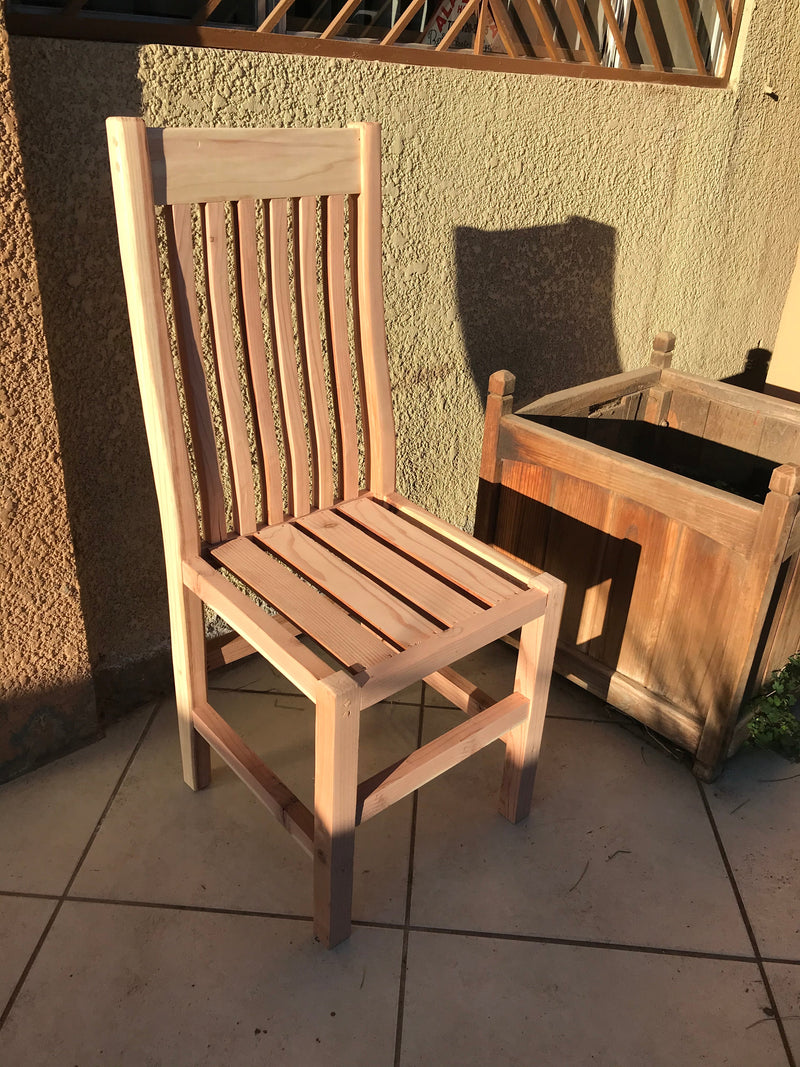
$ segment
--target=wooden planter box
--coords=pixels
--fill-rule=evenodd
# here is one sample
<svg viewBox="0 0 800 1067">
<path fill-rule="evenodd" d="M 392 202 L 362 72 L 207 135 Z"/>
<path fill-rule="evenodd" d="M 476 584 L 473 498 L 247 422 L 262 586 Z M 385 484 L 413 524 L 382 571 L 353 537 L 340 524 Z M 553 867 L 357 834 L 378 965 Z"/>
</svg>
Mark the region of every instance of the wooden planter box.
<svg viewBox="0 0 800 1067">
<path fill-rule="evenodd" d="M 800 498 L 800 408 L 793 404 L 670 369 L 673 335 L 656 337 L 651 366 L 547 396 L 512 414 L 513 376 L 503 371 L 491 376 L 486 418 L 476 528 L 478 537 L 567 581 L 567 593 L 556 670 L 694 754 L 694 773 L 708 781 L 717 775 L 724 759 L 746 739 L 748 718 L 741 705 L 800 645 L 800 524 L 796 520 Z"/>
</svg>

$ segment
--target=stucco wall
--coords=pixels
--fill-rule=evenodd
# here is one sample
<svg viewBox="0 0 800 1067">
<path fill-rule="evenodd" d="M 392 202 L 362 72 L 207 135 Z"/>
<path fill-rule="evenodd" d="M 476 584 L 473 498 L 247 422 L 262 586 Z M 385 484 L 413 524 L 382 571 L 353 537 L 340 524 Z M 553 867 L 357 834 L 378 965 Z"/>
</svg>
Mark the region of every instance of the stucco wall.
<svg viewBox="0 0 800 1067">
<path fill-rule="evenodd" d="M 7 36 L 0 11 L 0 253 L 0 493 L 0 782 L 96 735 L 98 727 L 64 487 L 57 422 L 50 384 L 37 272 L 9 68 Z"/>
<path fill-rule="evenodd" d="M 473 513 L 485 386 L 490 371 L 505 367 L 517 373 L 519 400 L 645 361 L 653 333 L 669 328 L 678 335 L 676 365 L 716 378 L 742 369 L 749 348 L 772 347 L 800 232 L 800 188 L 796 164 L 800 127 L 800 21 L 796 5 L 754 6 L 735 88 L 723 91 L 508 75 L 249 53 L 17 39 L 11 49 L 56 406 L 90 653 L 104 701 L 137 694 L 139 665 L 166 649 L 167 625 L 159 535 L 136 391 L 116 246 L 103 129 L 108 113 L 141 113 L 151 125 L 340 125 L 357 118 L 383 124 L 387 321 L 398 426 L 401 489 L 459 525 L 469 526 Z"/>
</svg>

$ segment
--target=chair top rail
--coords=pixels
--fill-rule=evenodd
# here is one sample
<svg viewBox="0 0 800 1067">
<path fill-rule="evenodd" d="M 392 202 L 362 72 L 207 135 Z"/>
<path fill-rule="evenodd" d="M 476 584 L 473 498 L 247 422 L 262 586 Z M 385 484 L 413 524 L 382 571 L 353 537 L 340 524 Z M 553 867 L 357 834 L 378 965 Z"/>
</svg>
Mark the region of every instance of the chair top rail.
<svg viewBox="0 0 800 1067">
<path fill-rule="evenodd" d="M 193 203 L 344 194 L 358 194 L 361 189 L 360 135 L 358 129 L 167 129 L 147 129 L 147 140 L 153 176 L 154 199 L 157 204 Z"/>
</svg>

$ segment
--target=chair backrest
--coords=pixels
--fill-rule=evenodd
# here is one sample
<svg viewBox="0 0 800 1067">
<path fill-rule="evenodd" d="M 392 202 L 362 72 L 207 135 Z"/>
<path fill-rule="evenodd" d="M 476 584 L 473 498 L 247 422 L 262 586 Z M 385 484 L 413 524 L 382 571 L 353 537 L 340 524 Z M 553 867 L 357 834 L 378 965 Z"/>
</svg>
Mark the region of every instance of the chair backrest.
<svg viewBox="0 0 800 1067">
<path fill-rule="evenodd" d="M 332 130 L 306 129 L 246 130 L 147 129 L 139 118 L 109 118 L 107 126 L 121 253 L 143 407 L 165 535 L 174 530 L 181 555 L 196 554 L 199 546 L 196 482 L 202 538 L 213 545 L 232 533 L 250 535 L 263 523 L 272 524 L 356 496 L 363 486 L 381 496 L 395 489 L 395 440 L 385 343 L 381 261 L 380 128 L 373 123 Z M 191 461 L 184 432 L 184 414 L 191 443 Z M 171 331 L 178 351 L 173 361 Z"/>
</svg>

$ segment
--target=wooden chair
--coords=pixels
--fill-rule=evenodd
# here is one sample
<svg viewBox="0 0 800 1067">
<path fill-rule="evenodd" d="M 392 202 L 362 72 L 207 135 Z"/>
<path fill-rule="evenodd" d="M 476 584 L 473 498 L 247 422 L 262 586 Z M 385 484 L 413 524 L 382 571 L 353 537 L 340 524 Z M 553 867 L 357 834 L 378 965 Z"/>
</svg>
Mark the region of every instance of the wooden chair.
<svg viewBox="0 0 800 1067">
<path fill-rule="evenodd" d="M 395 439 L 383 321 L 379 127 L 368 123 L 337 130 L 148 130 L 138 118 L 109 118 L 107 128 L 120 243 L 136 362 L 165 544 L 176 693 L 184 777 L 193 790 L 209 784 L 211 745 L 313 859 L 315 932 L 330 947 L 350 935 L 354 827 L 499 737 L 507 744 L 499 811 L 514 822 L 528 815 L 562 602 L 562 583 L 528 569 L 425 512 L 395 492 Z M 269 770 L 209 704 L 206 680 L 203 604 L 207 605 L 316 704 L 315 797 L 313 814 Z M 359 786 L 356 779 L 360 712 L 422 678 L 467 714 L 465 722 Z M 446 666 L 521 625 L 521 640 L 514 692 L 497 703 Z M 242 589 L 247 587 L 278 614 L 271 614 Z"/>
</svg>

